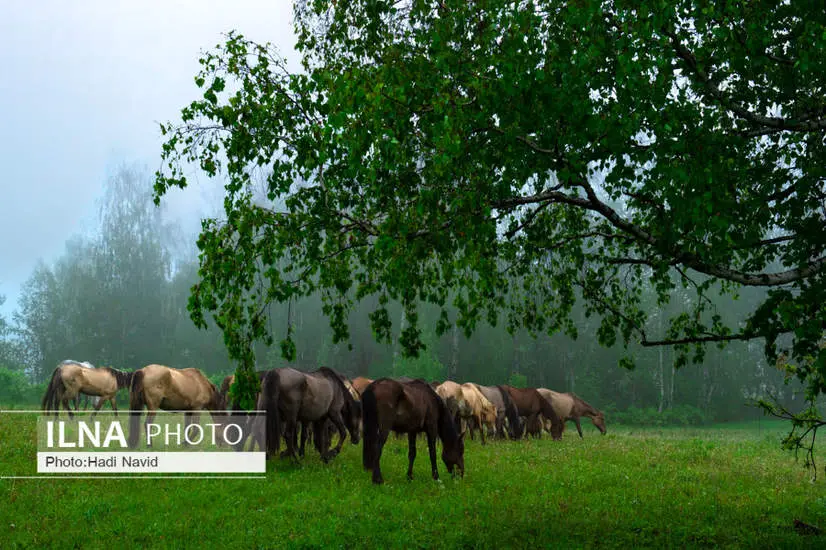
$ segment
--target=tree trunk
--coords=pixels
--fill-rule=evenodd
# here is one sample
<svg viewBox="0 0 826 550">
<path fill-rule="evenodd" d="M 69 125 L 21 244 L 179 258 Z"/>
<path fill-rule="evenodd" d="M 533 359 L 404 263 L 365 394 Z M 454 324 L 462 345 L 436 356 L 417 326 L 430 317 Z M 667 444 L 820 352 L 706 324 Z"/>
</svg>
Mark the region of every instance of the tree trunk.
<svg viewBox="0 0 826 550">
<path fill-rule="evenodd" d="M 448 379 L 453 380 L 457 380 L 459 357 L 459 330 L 457 325 L 454 325 L 452 332 L 452 341 L 451 358 L 448 375 Z"/>
<path fill-rule="evenodd" d="M 401 348 L 400 339 L 401 333 L 405 330 L 406 326 L 406 313 L 402 307 L 400 322 L 400 326 L 399 330 L 394 342 L 393 351 L 393 364 L 396 364 L 397 360 L 400 356 L 400 346 Z"/>
<path fill-rule="evenodd" d="M 664 406 L 665 390 L 663 356 L 663 350 L 662 346 L 658 346 L 658 361 L 657 370 L 655 373 L 655 379 L 658 387 L 659 393 L 658 413 L 662 413 Z M 658 329 L 660 334 L 662 334 L 662 313 L 658 317 Z"/>
</svg>

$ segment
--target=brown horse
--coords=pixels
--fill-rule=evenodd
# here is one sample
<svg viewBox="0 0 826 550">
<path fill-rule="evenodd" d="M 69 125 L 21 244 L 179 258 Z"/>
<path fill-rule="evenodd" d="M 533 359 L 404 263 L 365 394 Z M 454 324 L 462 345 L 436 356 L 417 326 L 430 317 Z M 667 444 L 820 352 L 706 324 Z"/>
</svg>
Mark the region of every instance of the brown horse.
<svg viewBox="0 0 826 550">
<path fill-rule="evenodd" d="M 199 370 L 194 368 L 176 369 L 154 363 L 134 372 L 130 392 L 130 408 L 133 412 L 130 421 L 129 447 L 136 447 L 140 436 L 140 412 L 145 406 L 148 411 L 145 421 L 147 425 L 152 422 L 158 409 L 174 411 L 186 411 L 187 423 L 192 419 L 192 411 L 209 410 L 216 421 L 219 417 L 215 413 L 225 409 L 226 405 L 218 388 Z"/>
<path fill-rule="evenodd" d="M 115 397 L 119 389 L 130 386 L 133 374 L 106 367 L 94 368 L 88 363 L 80 363 L 70 360 L 65 360 L 56 367 L 51 378 L 42 402 L 42 409 L 48 412 L 54 410 L 54 416 L 58 416 L 61 402 L 71 418 L 73 414 L 69 403 L 77 398 L 80 394 L 84 394 L 98 397 L 93 416 L 97 413 L 105 402 L 109 401 L 116 415 L 117 409 Z"/>
<path fill-rule="evenodd" d="M 526 426 L 535 425 L 540 414 L 551 420 L 551 433 L 554 440 L 559 440 L 562 436 L 563 426 L 562 422 L 549 401 L 540 394 L 536 388 L 515 388 L 511 386 L 505 385 L 503 387 L 509 394 L 516 408 L 519 415 L 527 418 Z"/>
<path fill-rule="evenodd" d="M 436 437 L 440 438 L 443 446 L 442 457 L 449 473 L 453 474 L 454 468 L 460 476 L 464 474 L 464 450 L 463 435 L 459 435 L 453 418 L 445 404 L 428 383 L 419 380 L 403 383 L 393 379 L 383 378 L 371 383 L 362 394 L 364 422 L 363 466 L 367 470 L 372 470 L 372 481 L 377 484 L 383 483 L 380 465 L 382 450 L 391 431 L 408 434 L 409 452 L 408 480 L 413 478 L 413 465 L 416 454 L 416 435 L 422 431 L 426 434 L 430 457 L 433 479 L 438 480 L 436 449 Z"/>
<path fill-rule="evenodd" d="M 506 419 L 507 421 L 508 434 L 512 440 L 521 438 L 522 430 L 522 426 L 518 412 L 510 396 L 509 392 L 500 386 L 485 386 L 477 385 L 477 387 L 484 396 L 496 407 L 497 413 L 497 417 L 495 427 L 496 436 L 503 439 L 507 437 L 505 431 Z"/>
<path fill-rule="evenodd" d="M 266 445 L 268 458 L 280 449 L 280 437 L 285 436 L 287 448 L 284 454 L 298 460 L 297 449 L 298 429 L 300 424 L 312 423 L 315 437 L 322 438 L 325 432 L 324 426 L 327 420 L 331 420 L 339 431 L 339 442 L 333 451 L 325 450 L 321 439 L 316 439 L 316 448 L 320 450 L 323 461 L 328 461 L 340 453 L 348 431 L 354 444 L 359 443 L 358 423 L 361 413 L 360 406 L 347 389 L 338 373 L 326 367 L 321 367 L 317 372 L 306 373 L 290 368 L 273 369 L 264 375 L 258 408 L 266 411 Z"/>
<path fill-rule="evenodd" d="M 539 393 L 551 402 L 552 406 L 563 423 L 563 431 L 564 429 L 564 423 L 569 420 L 575 423 L 579 436 L 583 437 L 580 420 L 583 416 L 591 418 L 592 422 L 604 436 L 606 432 L 605 416 L 603 412 L 593 407 L 573 393 L 560 393 L 544 388 L 538 388 Z"/>
</svg>

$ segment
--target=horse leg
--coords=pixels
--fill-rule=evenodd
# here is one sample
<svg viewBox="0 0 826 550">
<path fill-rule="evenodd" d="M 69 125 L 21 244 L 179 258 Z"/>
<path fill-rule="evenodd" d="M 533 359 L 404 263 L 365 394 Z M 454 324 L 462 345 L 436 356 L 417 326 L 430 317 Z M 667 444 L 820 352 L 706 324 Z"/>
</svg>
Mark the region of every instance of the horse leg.
<svg viewBox="0 0 826 550">
<path fill-rule="evenodd" d="M 432 476 L 435 481 L 439 479 L 437 464 L 436 441 L 436 435 L 435 430 L 428 430 L 426 435 L 432 471 Z"/>
<path fill-rule="evenodd" d="M 339 440 L 335 448 L 328 453 L 328 460 L 336 456 L 340 453 L 347 435 L 346 427 L 340 414 L 337 410 L 328 416 L 338 430 L 339 436 Z"/>
<path fill-rule="evenodd" d="M 383 448 L 391 431 L 385 430 L 379 433 L 377 444 L 377 451 L 373 468 L 373 474 L 372 479 L 374 484 L 383 484 L 383 477 L 380 470 L 380 461 Z"/>
<path fill-rule="evenodd" d="M 417 451 L 416 448 L 416 439 L 418 434 L 413 432 L 408 433 L 409 448 L 408 457 L 409 461 L 409 465 L 408 469 L 407 476 L 409 480 L 413 480 L 413 466 Z"/>
<path fill-rule="evenodd" d="M 309 436 L 310 422 L 301 422 L 301 436 L 298 454 L 302 459 L 305 455 L 305 450 L 306 442 Z"/>
<path fill-rule="evenodd" d="M 97 404 L 95 405 L 94 410 L 91 416 L 91 419 L 95 417 L 102 406 L 104 402 L 104 400 L 103 399 L 99 399 Z"/>
<path fill-rule="evenodd" d="M 118 414 L 118 411 L 116 403 L 116 396 L 112 396 L 109 400 L 111 407 L 114 412 L 114 414 L 117 418 Z M 100 401 L 103 402 L 102 398 Z"/>
<path fill-rule="evenodd" d="M 580 418 L 578 417 L 573 418 L 580 438 L 583 438 L 583 435 L 580 422 Z"/>
<path fill-rule="evenodd" d="M 479 416 L 477 416 L 475 420 L 478 426 L 480 431 L 482 444 L 485 445 L 486 443 L 486 435 L 485 437 L 486 426 L 482 423 L 482 419 L 480 414 Z"/>
<path fill-rule="evenodd" d="M 64 397 L 62 401 L 63 401 L 64 408 L 67 410 L 69 418 L 71 419 L 74 418 L 74 413 L 73 413 L 70 405 L 70 401 L 68 398 Z"/>
</svg>

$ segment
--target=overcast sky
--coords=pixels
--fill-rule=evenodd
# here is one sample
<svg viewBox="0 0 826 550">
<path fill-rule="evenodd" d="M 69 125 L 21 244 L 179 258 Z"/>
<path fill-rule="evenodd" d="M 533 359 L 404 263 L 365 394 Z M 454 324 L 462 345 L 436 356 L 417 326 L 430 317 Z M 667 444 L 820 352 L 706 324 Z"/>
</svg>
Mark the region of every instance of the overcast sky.
<svg viewBox="0 0 826 550">
<path fill-rule="evenodd" d="M 255 41 L 275 43 L 283 54 L 295 60 L 291 0 L 188 0 L 1 0 L 0 11 L 0 203 L 0 294 L 8 298 L 0 312 L 8 318 L 15 308 L 20 288 L 40 258 L 50 263 L 62 253 L 68 236 L 91 228 L 104 181 L 123 163 L 138 163 L 153 171 L 159 166 L 160 136 L 157 123 L 176 119 L 181 108 L 198 96 L 194 81 L 199 53 L 223 41 L 222 33 L 234 29 Z M 181 220 L 185 227 L 194 227 L 192 220 L 208 210 L 200 189 L 172 192 L 166 200 L 170 217 Z"/>
</svg>

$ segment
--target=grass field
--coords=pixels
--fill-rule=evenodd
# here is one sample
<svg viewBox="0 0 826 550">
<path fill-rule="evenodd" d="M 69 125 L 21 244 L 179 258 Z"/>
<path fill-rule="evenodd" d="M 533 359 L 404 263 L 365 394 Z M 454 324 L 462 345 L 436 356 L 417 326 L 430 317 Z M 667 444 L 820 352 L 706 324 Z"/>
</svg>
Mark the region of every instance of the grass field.
<svg viewBox="0 0 826 550">
<path fill-rule="evenodd" d="M 441 483 L 432 481 L 425 441 L 420 441 L 414 481 L 406 481 L 407 442 L 391 438 L 382 459 L 385 486 L 375 487 L 360 466 L 361 450 L 348 442 L 342 455 L 326 466 L 312 453 L 299 467 L 282 460 L 269 464 L 267 480 L 170 480 L 164 479 L 0 480 L 0 548 L 143 547 L 180 548 L 222 545 L 229 548 L 404 547 L 520 548 L 641 547 L 706 547 L 789 548 L 826 547 L 826 535 L 799 535 L 792 526 L 795 518 L 826 529 L 826 482 L 809 483 L 810 476 L 790 454 L 780 450 L 778 441 L 785 425 L 765 421 L 761 424 L 720 425 L 701 429 L 636 429 L 611 427 L 604 437 L 589 425 L 582 441 L 569 429 L 562 441 L 467 442 L 465 479 L 450 480 L 440 462 Z M 32 475 L 36 474 L 34 420 L 20 415 L 0 414 L 0 474 Z"/>
</svg>

